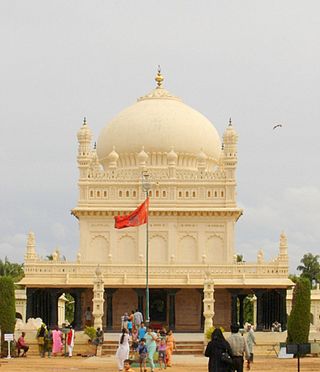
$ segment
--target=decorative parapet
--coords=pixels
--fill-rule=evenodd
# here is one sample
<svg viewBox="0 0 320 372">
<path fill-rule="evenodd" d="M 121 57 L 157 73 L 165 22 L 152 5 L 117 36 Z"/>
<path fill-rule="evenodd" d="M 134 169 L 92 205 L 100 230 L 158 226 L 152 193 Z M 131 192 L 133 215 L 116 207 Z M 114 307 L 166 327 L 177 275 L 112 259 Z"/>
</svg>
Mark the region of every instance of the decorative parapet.
<svg viewBox="0 0 320 372">
<path fill-rule="evenodd" d="M 199 265 L 179 265 L 172 263 L 169 264 L 157 265 L 149 264 L 149 284 L 155 286 L 169 286 L 167 287 L 181 286 L 186 287 L 191 286 L 202 287 L 204 278 L 205 272 L 209 272 L 211 277 L 214 281 L 216 287 L 222 286 L 239 287 L 251 286 L 260 287 L 276 286 L 285 287 L 291 286 L 292 282 L 288 278 L 288 266 L 277 263 L 263 264 L 245 264 L 215 265 L 197 264 Z M 42 284 L 42 286 L 54 286 L 58 285 L 65 286 L 92 286 L 92 274 L 95 270 L 96 264 L 84 264 L 64 262 L 40 261 L 34 263 L 25 263 L 25 276 L 20 283 L 29 286 Z M 125 273 L 127 286 L 143 287 L 145 284 L 145 267 L 143 263 L 137 263 L 135 264 L 109 264 L 101 265 L 100 268 L 106 285 L 111 286 L 116 286 L 123 285 L 123 278 Z M 185 281 L 188 275 L 188 282 Z"/>
</svg>

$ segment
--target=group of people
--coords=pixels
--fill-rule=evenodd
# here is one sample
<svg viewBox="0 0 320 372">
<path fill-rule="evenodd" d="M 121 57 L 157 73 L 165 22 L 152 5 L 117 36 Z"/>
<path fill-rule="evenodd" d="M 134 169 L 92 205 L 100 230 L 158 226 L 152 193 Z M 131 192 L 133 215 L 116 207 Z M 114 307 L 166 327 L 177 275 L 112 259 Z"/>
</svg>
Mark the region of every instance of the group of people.
<svg viewBox="0 0 320 372">
<path fill-rule="evenodd" d="M 239 372 L 243 372 L 244 364 L 244 357 L 247 362 L 247 369 L 250 369 L 250 365 L 253 361 L 253 347 L 256 343 L 254 333 L 251 324 L 247 324 L 246 329 L 247 337 L 245 337 L 239 333 L 239 325 L 230 325 L 231 335 L 226 341 L 220 328 L 216 328 L 211 335 L 211 340 L 208 344 L 205 351 L 205 356 L 209 357 L 208 368 L 208 372 L 231 372 L 235 371 Z"/>
<path fill-rule="evenodd" d="M 36 336 L 38 344 L 39 349 L 39 353 L 41 357 L 45 357 L 46 353 L 49 355 L 47 357 L 56 356 L 60 353 L 62 353 L 64 344 L 64 342 L 68 349 L 68 356 L 72 358 L 74 345 L 75 337 L 75 332 L 72 326 L 70 324 L 65 328 L 69 330 L 65 333 L 66 335 L 64 339 L 63 334 L 57 325 L 53 330 L 47 328 L 46 324 L 42 323 L 42 324 L 38 330 Z"/>
<path fill-rule="evenodd" d="M 150 366 L 151 372 L 153 372 L 155 367 L 155 359 L 157 359 L 161 368 L 172 367 L 172 354 L 176 347 L 175 339 L 171 330 L 167 332 L 164 326 L 161 330 L 155 331 L 150 326 L 146 327 L 142 321 L 138 327 L 134 324 L 132 328 L 127 327 L 123 327 L 120 337 L 118 347 L 116 352 L 116 356 L 119 372 L 126 368 L 125 365 L 126 361 L 136 359 L 139 363 L 141 371 L 147 372 L 147 361 Z M 157 358 L 154 357 L 157 351 Z"/>
</svg>

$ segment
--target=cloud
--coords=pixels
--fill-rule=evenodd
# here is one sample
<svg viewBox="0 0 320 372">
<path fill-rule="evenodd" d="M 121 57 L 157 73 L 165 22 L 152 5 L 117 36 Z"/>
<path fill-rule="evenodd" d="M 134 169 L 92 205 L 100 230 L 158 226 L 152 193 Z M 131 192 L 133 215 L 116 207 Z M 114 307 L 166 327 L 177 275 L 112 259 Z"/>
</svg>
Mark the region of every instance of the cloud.
<svg viewBox="0 0 320 372">
<path fill-rule="evenodd" d="M 254 261 L 258 250 L 263 247 L 267 258 L 271 259 L 277 256 L 279 243 L 279 236 L 282 230 L 286 233 L 288 239 L 290 263 L 290 271 L 294 271 L 304 253 L 309 252 L 316 254 L 319 250 L 320 232 L 319 228 L 320 214 L 320 188 L 313 186 L 304 186 L 300 187 L 292 187 L 286 188 L 283 192 L 276 195 L 266 195 L 254 206 L 246 205 L 239 203 L 244 210 L 244 215 L 238 224 L 237 239 L 238 243 L 237 248 L 238 252 L 244 254 L 246 261 Z"/>
<path fill-rule="evenodd" d="M 0 239 L 0 246 L 1 258 L 8 257 L 9 261 L 16 262 L 22 262 L 24 256 L 26 245 L 27 240 L 27 236 L 28 235 L 19 233 L 14 235 L 2 236 Z"/>
</svg>

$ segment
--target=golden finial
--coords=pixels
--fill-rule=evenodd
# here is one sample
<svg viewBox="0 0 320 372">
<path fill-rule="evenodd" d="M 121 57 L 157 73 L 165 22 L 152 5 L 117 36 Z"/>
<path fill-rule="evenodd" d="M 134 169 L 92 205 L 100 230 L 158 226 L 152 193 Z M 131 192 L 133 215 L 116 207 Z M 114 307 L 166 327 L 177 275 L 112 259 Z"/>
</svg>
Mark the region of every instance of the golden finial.
<svg viewBox="0 0 320 372">
<path fill-rule="evenodd" d="M 161 74 L 161 68 L 159 64 L 158 67 L 157 76 L 155 78 L 155 82 L 156 80 L 158 87 L 156 88 L 161 88 L 163 80 L 164 80 L 163 76 Z"/>
</svg>

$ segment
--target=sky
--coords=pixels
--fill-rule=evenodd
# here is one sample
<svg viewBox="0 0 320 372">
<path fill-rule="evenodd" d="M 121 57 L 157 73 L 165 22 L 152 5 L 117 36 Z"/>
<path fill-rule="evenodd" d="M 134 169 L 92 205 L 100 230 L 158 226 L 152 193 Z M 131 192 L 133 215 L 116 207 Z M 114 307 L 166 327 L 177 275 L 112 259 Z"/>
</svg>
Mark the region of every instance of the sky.
<svg viewBox="0 0 320 372">
<path fill-rule="evenodd" d="M 0 5 L 0 43 L 1 47 L 0 70 L 0 165 L 2 172 L 0 184 L 0 258 L 8 257 L 11 261 L 22 262 L 25 251 L 27 235 L 31 229 L 35 233 L 38 253 L 45 257 L 58 247 L 68 259 L 75 259 L 79 243 L 78 221 L 69 213 L 76 205 L 78 196 L 77 141 L 76 135 L 85 115 L 96 140 L 101 130 L 116 114 L 155 87 L 154 78 L 157 66 L 161 65 L 165 87 L 208 118 L 222 136 L 230 117 L 239 136 L 237 177 L 238 185 L 238 205 L 245 210 L 236 227 L 236 251 L 244 256 L 245 261 L 256 261 L 258 249 L 263 249 L 267 260 L 277 257 L 281 230 L 287 233 L 292 274 L 304 253 L 320 254 L 320 178 L 319 165 L 320 116 L 319 93 L 320 63 L 320 1 L 273 0 L 235 0 L 213 1 L 165 0 L 159 1 L 87 0 L 27 0 L 1 0 Z M 275 124 L 283 124 L 278 129 L 272 129 Z"/>
</svg>

